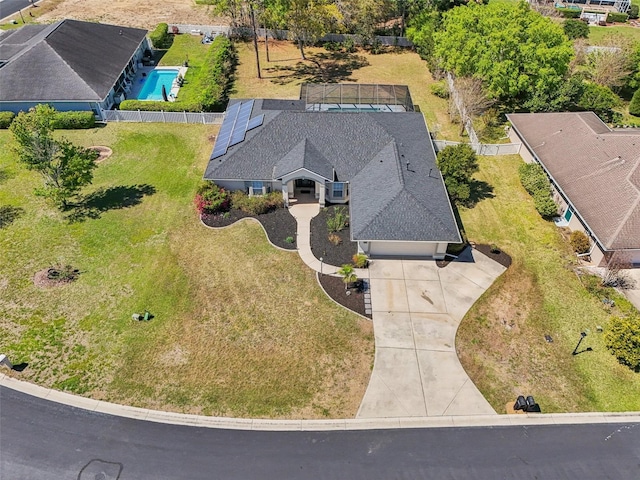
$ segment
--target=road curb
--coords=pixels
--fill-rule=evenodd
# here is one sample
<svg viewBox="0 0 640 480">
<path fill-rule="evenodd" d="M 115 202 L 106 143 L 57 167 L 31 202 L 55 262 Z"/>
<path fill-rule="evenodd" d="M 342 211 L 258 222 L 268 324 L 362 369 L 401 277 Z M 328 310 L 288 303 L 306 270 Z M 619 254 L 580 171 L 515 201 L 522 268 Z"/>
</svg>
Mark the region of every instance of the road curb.
<svg viewBox="0 0 640 480">
<path fill-rule="evenodd" d="M 116 404 L 82 397 L 39 386 L 0 374 L 0 386 L 50 401 L 93 412 L 146 421 L 168 424 L 194 426 L 208 428 L 261 431 L 333 431 L 423 428 L 482 427 L 585 424 L 616 423 L 640 423 L 640 412 L 602 412 L 551 414 L 485 415 L 465 416 L 417 417 L 385 418 L 309 420 L 281 420 L 214 417 L 160 411 Z"/>
</svg>

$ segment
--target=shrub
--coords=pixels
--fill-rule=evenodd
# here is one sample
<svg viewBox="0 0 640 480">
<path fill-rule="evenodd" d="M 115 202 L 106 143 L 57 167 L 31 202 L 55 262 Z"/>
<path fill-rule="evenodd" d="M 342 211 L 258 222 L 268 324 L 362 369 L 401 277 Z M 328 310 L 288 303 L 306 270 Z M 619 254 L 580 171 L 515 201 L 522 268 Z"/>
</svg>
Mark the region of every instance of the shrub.
<svg viewBox="0 0 640 480">
<path fill-rule="evenodd" d="M 330 233 L 342 231 L 348 224 L 349 215 L 346 212 L 346 207 L 335 207 L 333 215 L 328 216 L 326 221 L 327 225 L 327 228 Z"/>
<path fill-rule="evenodd" d="M 614 356 L 623 364 L 628 366 L 636 371 L 640 370 L 640 317 L 636 316 L 623 318 L 619 317 L 614 317 L 610 322 L 609 327 L 605 334 L 605 343 Z"/>
<path fill-rule="evenodd" d="M 538 193 L 533 196 L 534 201 L 534 205 L 536 209 L 541 216 L 545 218 L 551 218 L 558 215 L 558 208 L 556 204 L 551 197 L 547 194 Z"/>
<path fill-rule="evenodd" d="M 341 245 L 342 241 L 341 237 L 335 233 L 331 233 L 328 235 L 328 239 L 331 244 L 335 246 Z"/>
<path fill-rule="evenodd" d="M 539 214 L 547 219 L 557 215 L 557 206 L 551 197 L 551 190 L 550 183 L 540 164 L 532 163 L 534 164 L 524 164 L 519 167 L 519 174 L 520 180 L 524 188 L 533 198 L 535 207 Z"/>
<path fill-rule="evenodd" d="M 352 261 L 356 268 L 366 268 L 368 265 L 368 259 L 366 255 L 361 253 L 358 253 L 354 255 L 353 254 Z"/>
<path fill-rule="evenodd" d="M 234 208 L 238 208 L 242 211 L 251 215 L 258 215 L 267 213 L 275 209 L 283 206 L 282 192 L 272 192 L 266 195 L 250 196 L 241 191 L 235 191 L 231 196 L 231 204 Z"/>
<path fill-rule="evenodd" d="M 353 53 L 357 51 L 357 48 L 354 39 L 351 37 L 346 37 L 342 43 L 342 47 L 346 53 Z"/>
<path fill-rule="evenodd" d="M 199 214 L 213 214 L 226 211 L 229 209 L 230 203 L 230 195 L 225 189 L 221 188 L 212 182 L 203 182 L 198 189 L 194 201 L 197 210 Z"/>
<path fill-rule="evenodd" d="M 622 23 L 626 22 L 630 16 L 625 13 L 615 12 L 609 12 L 606 19 L 606 22 L 611 23 L 615 22 Z"/>
<path fill-rule="evenodd" d="M 55 129 L 84 129 L 93 128 L 95 125 L 95 114 L 91 111 L 67 111 L 63 112 L 56 112 L 51 126 Z"/>
<path fill-rule="evenodd" d="M 588 24 L 581 20 L 569 18 L 564 21 L 563 28 L 565 33 L 569 39 L 588 38 L 590 32 Z"/>
<path fill-rule="evenodd" d="M 579 254 L 583 254 L 589 252 L 591 246 L 589 239 L 585 233 L 579 230 L 571 232 L 569 240 L 570 244 L 575 252 Z"/>
<path fill-rule="evenodd" d="M 8 129 L 11 124 L 15 116 L 14 112 L 3 111 L 1 112 L 0 113 L 0 129 Z"/>
<path fill-rule="evenodd" d="M 550 183 L 542 167 L 536 163 L 525 163 L 520 166 L 518 171 L 521 183 L 528 193 L 533 196 L 538 192 L 542 192 L 546 194 L 550 194 Z"/>
<path fill-rule="evenodd" d="M 229 92 L 233 82 L 233 74 L 237 61 L 237 56 L 232 43 L 226 36 L 219 35 L 213 41 L 207 53 L 204 66 L 201 71 L 199 78 L 201 86 L 201 103 L 204 111 L 223 111 L 228 101 Z"/>
<path fill-rule="evenodd" d="M 565 18 L 579 18 L 581 14 L 581 10 L 564 8 L 556 8 L 556 10 L 559 14 Z"/>
<path fill-rule="evenodd" d="M 629 15 L 629 19 L 638 19 L 639 16 L 640 6 L 636 4 L 632 4 L 630 7 L 628 15 Z"/>
<path fill-rule="evenodd" d="M 155 29 L 149 34 L 149 38 L 154 48 L 159 49 L 164 49 L 169 47 L 171 43 L 171 38 L 168 32 L 168 27 L 167 23 L 159 23 Z"/>
<path fill-rule="evenodd" d="M 124 110 L 135 111 L 139 110 L 144 111 L 154 111 L 177 112 L 181 112 L 185 111 L 190 112 L 202 112 L 203 109 L 201 103 L 191 103 L 173 102 L 155 101 L 133 100 L 125 100 L 119 105 L 120 110 Z"/>
<path fill-rule="evenodd" d="M 449 89 L 446 81 L 442 80 L 431 84 L 430 89 L 432 94 L 440 98 L 446 99 L 449 98 Z"/>
<path fill-rule="evenodd" d="M 640 117 L 640 87 L 634 94 L 631 101 L 629 105 L 629 112 L 631 115 Z"/>
<path fill-rule="evenodd" d="M 285 242 L 289 244 L 293 244 L 294 242 L 294 237 L 290 236 L 288 236 L 287 238 L 286 236 Z"/>
</svg>

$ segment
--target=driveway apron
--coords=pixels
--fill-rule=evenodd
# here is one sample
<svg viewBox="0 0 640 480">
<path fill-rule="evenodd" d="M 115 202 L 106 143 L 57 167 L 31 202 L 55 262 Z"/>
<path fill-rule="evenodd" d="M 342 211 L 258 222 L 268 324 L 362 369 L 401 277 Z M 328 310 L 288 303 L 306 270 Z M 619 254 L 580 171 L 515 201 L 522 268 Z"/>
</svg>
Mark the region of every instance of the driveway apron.
<svg viewBox="0 0 640 480">
<path fill-rule="evenodd" d="M 472 250 L 472 261 L 455 261 L 440 269 L 433 260 L 373 260 L 369 270 L 376 350 L 374 367 L 368 387 L 358 412 L 357 418 L 416 417 L 454 415 L 495 415 L 496 413 L 469 378 L 459 362 L 455 347 L 455 335 L 461 320 L 471 306 L 505 269 L 478 251 Z"/>
</svg>

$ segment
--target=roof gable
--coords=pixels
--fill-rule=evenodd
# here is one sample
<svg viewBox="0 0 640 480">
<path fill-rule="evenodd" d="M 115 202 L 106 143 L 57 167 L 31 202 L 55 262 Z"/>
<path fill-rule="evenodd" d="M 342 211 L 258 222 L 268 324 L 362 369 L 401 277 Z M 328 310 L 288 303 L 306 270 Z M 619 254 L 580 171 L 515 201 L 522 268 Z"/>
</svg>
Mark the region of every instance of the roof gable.
<svg viewBox="0 0 640 480">
<path fill-rule="evenodd" d="M 305 138 L 295 146 L 277 162 L 274 168 L 273 178 L 281 178 L 290 173 L 301 169 L 305 169 L 318 175 L 323 177 L 329 181 L 333 181 L 333 167 L 330 163 L 316 147 L 306 138 Z"/>
</svg>

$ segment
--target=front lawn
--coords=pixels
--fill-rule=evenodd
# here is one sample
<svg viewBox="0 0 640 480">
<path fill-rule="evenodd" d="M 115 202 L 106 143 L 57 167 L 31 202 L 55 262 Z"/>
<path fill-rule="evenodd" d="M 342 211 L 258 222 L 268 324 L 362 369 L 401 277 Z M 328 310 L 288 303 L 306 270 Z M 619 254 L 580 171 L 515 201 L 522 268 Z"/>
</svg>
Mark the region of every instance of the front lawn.
<svg viewBox="0 0 640 480">
<path fill-rule="evenodd" d="M 8 206 L 12 216 L 0 224 L 0 350 L 15 363 L 28 362 L 23 373 L 11 373 L 21 379 L 99 399 L 145 407 L 204 414 L 293 418 L 354 417 L 368 382 L 373 358 L 373 337 L 370 323 L 335 305 L 319 288 L 314 273 L 306 268 L 296 253 L 271 248 L 260 225 L 246 222 L 221 230 L 210 230 L 199 223 L 192 202 L 218 127 L 200 125 L 110 124 L 100 129 L 64 132 L 69 139 L 84 145 L 105 145 L 113 148 L 113 155 L 100 163 L 82 206 L 63 215 L 32 194 L 41 179 L 17 165 L 7 146 L 9 132 L 0 131 L 0 207 Z M 55 264 L 70 264 L 81 271 L 74 283 L 43 289 L 33 285 L 34 273 Z M 150 322 L 132 321 L 132 313 L 142 313 L 147 308 L 154 317 Z"/>
<path fill-rule="evenodd" d="M 542 220 L 535 210 L 531 198 L 520 185 L 516 170 L 522 161 L 519 156 L 480 157 L 480 171 L 475 177 L 494 186 L 495 197 L 481 201 L 474 209 L 461 211 L 460 215 L 469 239 L 478 243 L 495 244 L 512 256 L 513 263 L 466 315 L 457 334 L 456 346 L 464 368 L 498 413 L 505 413 L 505 404 L 514 402 L 517 395 L 533 395 L 544 412 L 611 411 L 640 410 L 640 375 L 619 364 L 605 347 L 602 333 L 598 333 L 597 326 L 607 327 L 608 316 L 607 307 L 597 298 L 588 293 L 574 272 L 575 258 L 560 232 L 553 223 Z M 572 352 L 580 337 L 581 330 L 588 333 L 580 348 L 593 348 L 573 357 Z M 548 343 L 544 335 L 549 335 L 553 341 Z"/>
<path fill-rule="evenodd" d="M 234 89 L 232 96 L 238 98 L 299 98 L 301 84 L 307 82 L 382 84 L 408 85 L 414 104 L 418 105 L 426 120 L 430 130 L 438 132 L 440 137 L 454 141 L 459 139 L 459 126 L 453 125 L 449 121 L 447 100 L 439 98 L 432 94 L 429 87 L 434 81 L 425 62 L 420 58 L 418 54 L 407 49 L 397 49 L 384 54 L 374 55 L 361 49 L 354 53 L 331 52 L 321 47 L 308 47 L 305 51 L 308 61 L 302 61 L 297 46 L 288 41 L 269 41 L 270 62 L 267 62 L 263 38 L 259 44 L 262 79 L 258 79 L 253 43 L 236 43 L 239 58 Z"/>
</svg>

